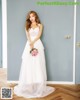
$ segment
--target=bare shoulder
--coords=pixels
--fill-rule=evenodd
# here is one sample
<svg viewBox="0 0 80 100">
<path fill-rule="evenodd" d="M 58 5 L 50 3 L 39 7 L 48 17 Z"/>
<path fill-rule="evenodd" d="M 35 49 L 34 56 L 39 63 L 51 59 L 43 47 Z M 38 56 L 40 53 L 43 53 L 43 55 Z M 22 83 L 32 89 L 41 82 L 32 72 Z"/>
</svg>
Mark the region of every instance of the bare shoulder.
<svg viewBox="0 0 80 100">
<path fill-rule="evenodd" d="M 40 28 L 43 28 L 43 24 L 38 24 Z"/>
<path fill-rule="evenodd" d="M 25 32 L 28 33 L 29 32 L 29 28 L 28 31 L 25 26 Z"/>
</svg>

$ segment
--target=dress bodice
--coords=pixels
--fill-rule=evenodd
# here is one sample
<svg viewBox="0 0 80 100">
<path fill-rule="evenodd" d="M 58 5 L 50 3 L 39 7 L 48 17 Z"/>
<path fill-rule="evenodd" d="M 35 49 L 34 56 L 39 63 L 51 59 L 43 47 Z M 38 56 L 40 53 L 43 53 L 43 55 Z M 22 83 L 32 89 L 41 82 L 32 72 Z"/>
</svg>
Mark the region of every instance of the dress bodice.
<svg viewBox="0 0 80 100">
<path fill-rule="evenodd" d="M 37 36 L 39 32 L 39 27 L 38 27 L 34 28 L 35 29 L 31 28 L 29 29 L 29 33 L 31 37 Z"/>
</svg>

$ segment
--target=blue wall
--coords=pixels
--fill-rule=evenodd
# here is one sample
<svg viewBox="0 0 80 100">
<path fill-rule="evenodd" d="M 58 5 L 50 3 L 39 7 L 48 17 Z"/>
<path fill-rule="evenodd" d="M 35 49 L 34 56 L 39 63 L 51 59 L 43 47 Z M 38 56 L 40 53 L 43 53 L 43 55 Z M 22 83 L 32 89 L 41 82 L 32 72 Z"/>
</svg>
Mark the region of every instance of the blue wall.
<svg viewBox="0 0 80 100">
<path fill-rule="evenodd" d="M 44 27 L 43 34 L 41 38 L 42 41 L 45 49 L 45 53 L 47 65 L 48 79 L 50 81 L 67 81 L 72 82 L 73 80 L 73 44 L 73 19 L 74 11 L 73 6 L 41 6 L 37 5 L 35 0 L 14 0 L 7 0 L 7 18 L 8 22 L 7 26 L 8 30 L 7 29 L 8 41 L 8 74 L 7 79 L 10 80 L 18 80 L 21 64 L 21 58 L 23 50 L 24 50 L 25 44 L 27 40 L 24 27 L 25 25 L 26 17 L 27 13 L 31 10 L 35 10 L 38 14 Z M 64 37 L 69 34 L 71 34 L 72 36 L 72 38 L 70 40 L 66 40 Z M 70 1 L 68 0 L 63 0 L 66 1 Z M 53 0 L 51 1 L 56 1 L 54 0 Z M 61 0 L 57 0 L 59 1 Z M 70 0 L 72 1 L 74 0 Z M 77 80 L 77 77 L 76 78 Z"/>
</svg>

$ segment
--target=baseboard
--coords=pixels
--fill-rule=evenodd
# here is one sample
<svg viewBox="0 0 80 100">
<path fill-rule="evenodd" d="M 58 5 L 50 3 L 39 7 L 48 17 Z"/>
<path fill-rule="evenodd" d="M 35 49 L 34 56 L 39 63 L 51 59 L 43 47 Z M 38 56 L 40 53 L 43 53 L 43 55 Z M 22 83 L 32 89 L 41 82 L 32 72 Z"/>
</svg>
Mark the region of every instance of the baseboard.
<svg viewBox="0 0 80 100">
<path fill-rule="evenodd" d="M 60 82 L 54 81 L 47 81 L 47 84 L 75 84 L 74 82 L 70 82 L 58 81 Z M 7 83 L 19 83 L 19 81 L 7 81 Z"/>
</svg>

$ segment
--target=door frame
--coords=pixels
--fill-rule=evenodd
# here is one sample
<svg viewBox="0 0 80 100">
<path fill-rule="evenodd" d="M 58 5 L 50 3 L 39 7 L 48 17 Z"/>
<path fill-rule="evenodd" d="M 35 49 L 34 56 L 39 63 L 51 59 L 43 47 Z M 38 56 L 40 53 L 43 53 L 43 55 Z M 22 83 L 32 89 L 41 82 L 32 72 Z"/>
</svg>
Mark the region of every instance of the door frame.
<svg viewBox="0 0 80 100">
<path fill-rule="evenodd" d="M 0 8 L 1 12 L 0 10 L 1 15 L 0 19 L 1 17 L 0 22 L 1 20 L 0 25 L 1 23 L 0 27 L 1 26 L 0 30 L 1 28 L 0 40 L 1 38 L 0 43 L 1 41 L 0 46 L 1 44 L 0 49 L 1 50 L 0 53 L 1 54 L 0 61 L 0 68 L 2 68 L 2 4 L 2 0 L 0 2 Z"/>
<path fill-rule="evenodd" d="M 2 0 L 2 67 L 4 68 L 8 68 L 7 63 L 8 59 L 7 58 L 7 47 L 8 49 L 7 44 L 7 0 Z M 75 61 L 76 48 L 76 44 L 75 46 L 76 42 L 76 5 L 74 5 L 74 18 L 73 22 L 74 20 L 73 30 L 74 34 L 73 32 L 73 81 L 71 82 L 65 81 L 67 82 L 61 81 L 48 81 L 48 83 L 53 84 L 75 84 L 75 66 L 76 68 L 75 63 L 76 59 Z M 19 81 L 7 81 L 9 84 L 10 82 L 13 83 L 11 82 L 16 83 Z M 77 2 L 77 0 L 74 0 L 74 2 Z"/>
<path fill-rule="evenodd" d="M 2 0 L 2 68 L 7 68 L 7 0 Z"/>
</svg>

